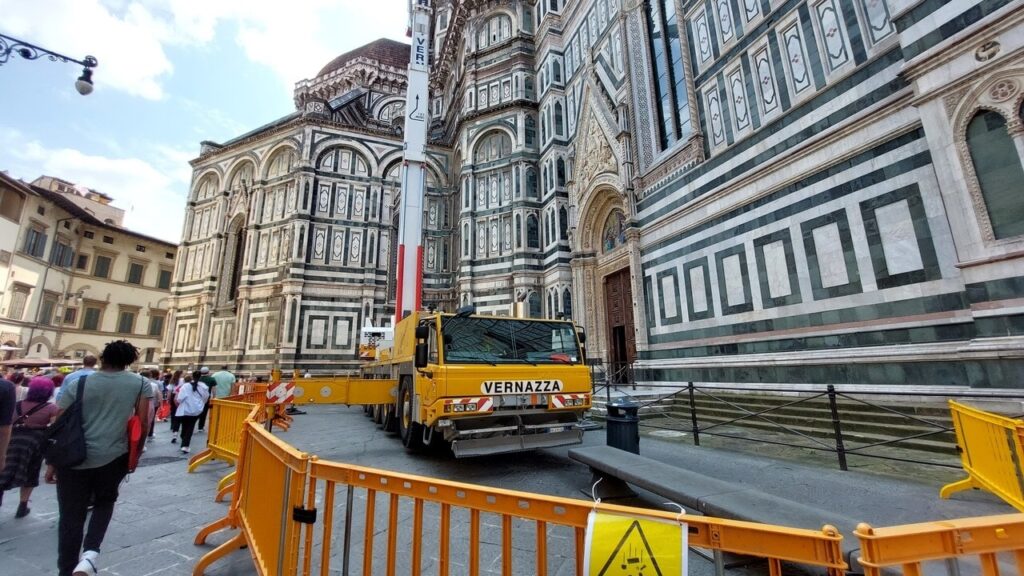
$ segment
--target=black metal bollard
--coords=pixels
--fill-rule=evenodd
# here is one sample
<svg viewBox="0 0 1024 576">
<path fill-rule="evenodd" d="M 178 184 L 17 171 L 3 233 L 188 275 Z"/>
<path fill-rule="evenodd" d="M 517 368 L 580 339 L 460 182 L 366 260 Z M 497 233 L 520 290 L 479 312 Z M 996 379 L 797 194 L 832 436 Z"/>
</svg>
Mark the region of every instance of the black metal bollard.
<svg viewBox="0 0 1024 576">
<path fill-rule="evenodd" d="M 639 404 L 628 400 L 618 400 L 606 405 L 607 409 L 606 429 L 607 437 L 607 445 L 637 454 L 639 454 Z"/>
</svg>

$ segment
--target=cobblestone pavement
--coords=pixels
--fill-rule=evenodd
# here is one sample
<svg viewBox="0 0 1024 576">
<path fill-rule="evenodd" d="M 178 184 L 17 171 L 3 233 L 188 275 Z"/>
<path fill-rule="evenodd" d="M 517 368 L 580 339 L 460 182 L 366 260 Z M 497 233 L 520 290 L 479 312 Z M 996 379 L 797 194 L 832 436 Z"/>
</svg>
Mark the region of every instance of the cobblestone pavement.
<svg viewBox="0 0 1024 576">
<path fill-rule="evenodd" d="M 197 558 L 229 537 L 224 532 L 212 536 L 207 546 L 197 547 L 192 542 L 198 528 L 223 516 L 228 504 L 213 502 L 218 480 L 232 469 L 219 461 L 203 465 L 195 474 L 186 474 L 186 458 L 171 441 L 167 423 L 163 423 L 137 470 L 124 484 L 99 562 L 103 574 L 132 576 L 189 574 Z M 927 475 L 901 478 L 807 466 L 793 461 L 691 446 L 671 439 L 644 436 L 641 450 L 651 457 L 701 470 L 720 478 L 763 483 L 765 490 L 796 499 L 815 497 L 837 500 L 837 510 L 852 512 L 877 526 L 921 520 L 1012 512 L 1009 506 L 981 492 L 964 493 L 949 501 L 938 500 L 936 478 Z M 294 427 L 280 437 L 299 448 L 326 459 L 479 484 L 578 498 L 591 477 L 585 467 L 566 458 L 566 449 L 460 460 L 437 454 L 408 454 L 397 440 L 379 430 L 355 408 L 320 406 L 308 408 L 309 415 L 296 417 Z M 55 573 L 57 508 L 54 487 L 43 484 L 33 494 L 30 516 L 14 520 L 17 491 L 7 492 L 0 514 L 0 573 L 4 576 L 32 576 Z M 500 573 L 500 521 L 484 517 L 481 529 L 484 574 Z M 552 533 L 549 566 L 552 574 L 572 574 L 571 537 Z M 215 564 L 206 574 L 216 576 L 255 574 L 249 554 L 244 549 Z M 466 522 L 455 511 L 452 518 L 452 575 L 464 572 Z M 378 573 L 386 547 L 387 497 L 377 495 L 374 573 Z M 426 521 L 423 542 L 425 574 L 436 573 L 436 525 Z M 356 493 L 352 573 L 360 573 L 361 520 L 366 498 Z M 515 573 L 532 574 L 532 552 L 514 549 Z M 332 574 L 338 573 L 338 535 L 344 492 L 338 489 Z M 691 575 L 711 574 L 710 563 L 691 554 Z M 514 524 L 515 541 L 532 541 L 532 524 Z M 643 493 L 638 500 L 623 503 L 662 507 L 662 499 Z M 404 531 L 410 530 L 411 503 L 398 514 Z M 584 444 L 604 443 L 604 430 L 587 433 Z M 205 434 L 194 437 L 193 454 L 203 449 Z M 407 554 L 399 555 L 399 573 L 408 573 Z M 759 574 L 757 566 L 729 574 Z M 426 518 L 434 514 L 428 504 Z M 874 504 L 863 509 L 864 500 Z"/>
</svg>

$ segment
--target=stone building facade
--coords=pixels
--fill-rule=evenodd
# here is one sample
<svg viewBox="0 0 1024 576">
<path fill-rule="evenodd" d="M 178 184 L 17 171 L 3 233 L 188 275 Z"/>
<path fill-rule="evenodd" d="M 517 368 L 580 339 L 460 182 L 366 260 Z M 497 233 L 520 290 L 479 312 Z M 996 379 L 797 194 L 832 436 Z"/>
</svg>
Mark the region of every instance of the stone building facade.
<svg viewBox="0 0 1024 576">
<path fill-rule="evenodd" d="M 641 381 L 1021 387 L 1024 280 L 1024 223 L 1022 101 L 1024 97 L 1024 6 L 1007 0 L 558 0 L 512 1 L 441 0 L 435 2 L 430 112 L 432 182 L 425 204 L 425 301 L 445 309 L 472 302 L 484 313 L 506 314 L 519 302 L 534 316 L 570 316 L 587 329 L 591 356 L 634 365 Z M 198 159 L 176 284 L 175 331 L 168 341 L 168 356 L 177 362 L 226 360 L 256 366 L 276 361 L 326 372 L 354 366 L 357 328 L 367 318 L 382 322 L 393 312 L 391 260 L 400 172 L 405 46 L 380 40 L 340 57 L 296 89 L 296 113 L 222 145 L 206 143 Z"/>
<path fill-rule="evenodd" d="M 46 175 L 28 184 L 0 172 L 0 343 L 10 348 L 4 357 L 50 359 L 79 359 L 88 354 L 98 355 L 108 341 L 125 338 L 140 349 L 139 364 L 156 366 L 160 360 L 169 309 L 171 278 L 178 246 L 119 226 L 124 212 L 110 204 L 111 197 Z"/>
</svg>

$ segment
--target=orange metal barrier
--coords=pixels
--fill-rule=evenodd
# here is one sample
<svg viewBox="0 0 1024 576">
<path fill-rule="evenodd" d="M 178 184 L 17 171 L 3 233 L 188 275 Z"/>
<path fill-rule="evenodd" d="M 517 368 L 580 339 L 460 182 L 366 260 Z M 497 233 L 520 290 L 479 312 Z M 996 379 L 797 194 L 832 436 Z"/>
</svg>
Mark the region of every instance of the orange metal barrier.
<svg viewBox="0 0 1024 576">
<path fill-rule="evenodd" d="M 189 461 L 188 472 L 191 473 L 204 463 L 214 459 L 218 459 L 234 465 L 238 462 L 243 424 L 253 411 L 258 408 L 258 404 L 249 403 L 223 399 L 215 399 L 211 402 L 210 415 L 210 433 L 208 437 L 206 449 L 193 456 Z M 233 473 L 221 479 L 218 489 L 223 490 L 233 477 Z"/>
<path fill-rule="evenodd" d="M 904 576 L 921 576 L 925 562 L 954 560 L 967 556 L 977 556 L 980 563 L 980 572 L 970 572 L 986 576 L 1000 575 L 998 553 L 1005 552 L 1012 554 L 1006 561 L 1015 564 L 1017 570 L 1008 574 L 1024 574 L 1024 514 L 958 519 L 874 529 L 866 524 L 860 524 L 855 532 L 861 543 L 861 556 L 859 560 L 866 576 L 881 576 L 883 568 L 901 566 Z"/>
<path fill-rule="evenodd" d="M 414 576 L 421 573 L 424 555 L 436 557 L 436 573 L 443 576 L 453 572 L 474 575 L 481 573 L 481 562 L 495 560 L 481 552 L 482 531 L 500 525 L 501 574 L 548 574 L 551 570 L 549 551 L 570 546 L 576 574 L 582 574 L 587 514 L 596 509 L 603 512 L 664 521 L 685 521 L 691 546 L 766 558 L 772 576 L 782 576 L 782 561 L 824 568 L 830 575 L 841 576 L 846 570 L 840 546 L 842 538 L 831 525 L 815 531 L 658 511 L 549 496 L 448 481 L 331 462 L 322 462 L 312 459 L 305 505 L 311 509 L 320 496 L 324 504 L 320 528 L 307 531 L 303 549 L 303 574 L 347 572 L 353 523 L 353 489 L 365 491 L 361 557 L 363 574 L 395 574 L 398 559 Z M 331 552 L 334 539 L 334 503 L 338 484 L 347 486 L 341 568 L 331 565 Z M 464 540 L 462 532 L 468 531 L 468 558 L 452 558 L 450 546 L 453 539 Z M 374 564 L 374 545 L 378 537 L 386 541 L 385 566 Z M 387 526 L 377 527 L 376 508 L 379 498 L 387 501 Z M 426 538 L 436 539 L 437 549 L 433 553 L 423 550 Z M 400 524 L 399 520 L 412 506 L 411 532 L 406 521 Z M 512 527 L 524 521 L 533 524 L 532 533 Z M 514 557 L 534 556 L 528 565 L 514 564 Z M 311 572 L 311 563 L 319 546 L 319 570 Z M 481 521 L 482 515 L 497 516 L 498 522 L 487 525 Z M 429 523 L 424 509 L 428 506 L 438 514 Z M 452 521 L 456 515 L 468 518 L 468 526 Z"/>
<path fill-rule="evenodd" d="M 242 438 L 242 458 L 228 515 L 200 531 L 195 544 L 203 544 L 209 535 L 226 527 L 239 528 L 239 532 L 226 542 L 202 557 L 193 569 L 193 574 L 201 575 L 210 564 L 242 546 L 249 546 L 256 569 L 261 576 L 285 576 L 297 574 L 301 524 L 292 518 L 292 510 L 302 507 L 305 484 L 308 476 L 309 456 L 286 444 L 250 420 L 245 423 Z"/>
<path fill-rule="evenodd" d="M 990 413 L 949 400 L 949 403 L 963 468 L 968 474 L 967 478 L 944 486 L 939 494 L 944 499 L 956 492 L 973 488 L 984 489 L 995 494 L 1020 511 L 1024 512 L 1024 420 L 1016 420 Z"/>
</svg>

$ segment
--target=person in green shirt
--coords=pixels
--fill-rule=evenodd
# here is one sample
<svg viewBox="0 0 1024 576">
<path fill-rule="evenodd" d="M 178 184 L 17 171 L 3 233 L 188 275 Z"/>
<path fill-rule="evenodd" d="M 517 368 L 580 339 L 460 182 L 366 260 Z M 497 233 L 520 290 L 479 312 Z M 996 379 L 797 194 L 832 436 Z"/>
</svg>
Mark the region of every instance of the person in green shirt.
<svg viewBox="0 0 1024 576">
<path fill-rule="evenodd" d="M 230 395 L 232 387 L 236 381 L 236 377 L 228 370 L 228 366 L 224 365 L 221 370 L 213 374 L 212 377 L 216 383 L 215 392 L 213 395 L 217 398 L 223 398 Z"/>
<path fill-rule="evenodd" d="M 60 576 L 76 574 L 94 575 L 98 573 L 97 558 L 118 497 L 118 487 L 128 472 L 128 443 L 125 426 L 133 411 L 144 422 L 148 419 L 152 394 L 151 385 L 138 375 L 125 370 L 138 359 L 138 349 L 124 339 L 107 343 L 100 357 L 102 369 L 85 377 L 82 386 L 82 416 L 86 447 L 86 460 L 76 466 L 57 469 L 47 465 L 46 482 L 56 483 L 59 514 L 58 533 L 58 567 Z M 78 385 L 66 389 L 58 403 L 61 412 L 71 406 L 78 394 Z M 88 529 L 83 535 L 90 504 L 92 508 Z M 142 449 L 145 439 L 143 434 L 138 449 Z"/>
</svg>

